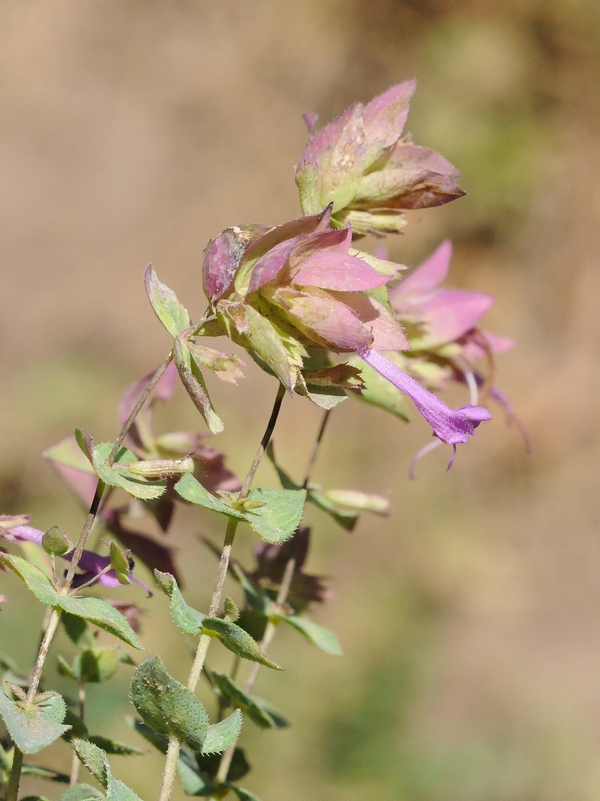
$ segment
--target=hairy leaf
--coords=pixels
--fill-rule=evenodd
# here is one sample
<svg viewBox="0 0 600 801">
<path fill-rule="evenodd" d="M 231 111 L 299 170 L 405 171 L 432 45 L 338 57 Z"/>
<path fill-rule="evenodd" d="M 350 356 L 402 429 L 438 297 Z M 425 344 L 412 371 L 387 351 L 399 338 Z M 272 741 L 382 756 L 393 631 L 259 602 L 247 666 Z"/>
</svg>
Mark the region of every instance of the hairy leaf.
<svg viewBox="0 0 600 801">
<path fill-rule="evenodd" d="M 133 703 L 145 722 L 158 733 L 175 735 L 185 742 L 194 750 L 200 751 L 205 739 L 209 723 L 207 713 L 198 698 L 182 684 L 169 675 L 159 655 L 153 655 L 140 664 L 134 674 L 131 684 L 131 695 Z"/>
<path fill-rule="evenodd" d="M 235 510 L 230 506 L 214 496 L 207 490 L 200 483 L 192 474 L 186 474 L 175 484 L 175 489 L 180 496 L 189 502 L 202 507 L 241 521 L 245 521 L 246 517 L 243 513 Z"/>
<path fill-rule="evenodd" d="M 174 360 L 182 382 L 194 404 L 203 417 L 211 433 L 216 434 L 221 433 L 224 428 L 224 424 L 217 414 L 211 402 L 201 370 L 194 358 L 187 345 L 178 336 L 174 344 Z"/>
<path fill-rule="evenodd" d="M 14 702 L 0 690 L 0 714 L 3 718 L 10 735 L 18 748 L 23 752 L 29 754 L 37 753 L 60 737 L 70 727 L 62 725 L 66 712 L 66 705 L 63 699 L 59 694 L 54 692 L 45 694 L 37 702 L 29 703 L 22 701 Z"/>
<path fill-rule="evenodd" d="M 292 490 L 263 488 L 250 490 L 248 497 L 250 501 L 259 502 L 265 505 L 257 508 L 246 511 L 246 520 L 255 532 L 264 540 L 270 543 L 278 544 L 290 538 L 302 520 L 306 495 L 306 490 Z"/>
<path fill-rule="evenodd" d="M 230 677 L 223 673 L 211 670 L 210 677 L 216 686 L 219 693 L 229 704 L 242 710 L 254 723 L 262 728 L 281 728 L 289 724 L 282 716 L 275 712 L 275 716 L 268 710 L 266 702 L 244 692 Z"/>
<path fill-rule="evenodd" d="M 268 658 L 263 652 L 256 641 L 244 630 L 234 623 L 219 618 L 205 617 L 203 623 L 203 633 L 216 637 L 231 651 L 242 658 L 259 663 L 267 667 L 277 670 L 285 670 L 283 668 Z"/>
<path fill-rule="evenodd" d="M 107 631 L 133 647 L 141 650 L 142 646 L 135 632 L 121 613 L 110 604 L 97 598 L 80 598 L 60 596 L 57 593 L 58 601 L 56 605 L 61 607 L 64 611 L 81 618 Z"/>
<path fill-rule="evenodd" d="M 132 452 L 125 448 L 121 448 L 113 465 L 109 467 L 107 460 L 113 448 L 113 443 L 108 442 L 100 444 L 94 448 L 94 459 L 93 463 L 96 474 L 107 485 L 121 488 L 134 497 L 144 500 L 158 499 L 166 491 L 166 483 L 164 479 L 151 482 L 140 476 L 135 476 L 123 470 L 119 470 L 119 464 L 128 465 L 136 463 L 138 459 Z"/>
<path fill-rule="evenodd" d="M 46 606 L 56 606 L 60 597 L 50 581 L 38 568 L 32 565 L 21 557 L 3 552 L 0 552 L 0 563 L 12 571 L 24 581 L 27 586 L 38 600 Z"/>
<path fill-rule="evenodd" d="M 78 757 L 99 782 L 106 792 L 107 801 L 142 801 L 126 784 L 113 778 L 107 756 L 103 749 L 88 741 L 75 738 L 71 743 Z"/>
<path fill-rule="evenodd" d="M 104 799 L 104 795 L 98 790 L 90 785 L 84 783 L 80 783 L 71 787 L 62 794 L 59 801 L 97 801 L 100 799 Z"/>
<path fill-rule="evenodd" d="M 183 305 L 179 302 L 175 293 L 167 286 L 160 282 L 153 268 L 150 264 L 145 271 L 144 280 L 148 298 L 156 315 L 171 336 L 176 337 L 191 326 L 191 320 L 189 314 Z"/>
<path fill-rule="evenodd" d="M 170 598 L 171 604 L 171 612 L 176 625 L 185 632 L 189 634 L 198 634 L 201 630 L 203 621 L 205 617 L 203 614 L 189 606 L 182 596 L 175 578 L 170 574 L 155 570 L 154 574 L 159 587 Z"/>
<path fill-rule="evenodd" d="M 203 754 L 221 753 L 236 742 L 239 737 L 242 725 L 242 713 L 237 709 L 226 718 L 218 723 L 209 726 L 201 752 Z"/>
</svg>

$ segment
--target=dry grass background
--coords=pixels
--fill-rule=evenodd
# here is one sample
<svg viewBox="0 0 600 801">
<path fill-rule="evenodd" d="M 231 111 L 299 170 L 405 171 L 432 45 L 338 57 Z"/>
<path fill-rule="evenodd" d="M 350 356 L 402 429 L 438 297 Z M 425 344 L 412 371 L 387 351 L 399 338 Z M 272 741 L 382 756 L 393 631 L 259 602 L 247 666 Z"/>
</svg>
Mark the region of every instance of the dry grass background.
<svg viewBox="0 0 600 801">
<path fill-rule="evenodd" d="M 445 475 L 441 452 L 421 464 L 417 482 L 406 481 L 407 463 L 429 434 L 418 419 L 408 428 L 361 404 L 347 403 L 337 413 L 315 477 L 330 485 L 389 491 L 395 512 L 387 522 L 367 520 L 349 537 L 315 516 L 318 532 L 311 568 L 333 575 L 337 598 L 318 618 L 339 632 L 347 656 L 337 661 L 283 635 L 273 649 L 288 673 L 261 677 L 260 692 L 275 699 L 296 723 L 288 732 L 246 734 L 257 771 L 248 782 L 264 799 L 394 799 L 484 801 L 592 801 L 600 798 L 600 514 L 598 476 L 600 177 L 600 8 L 595 0 L 262 0 L 54 0 L 4 0 L 0 7 L 0 240 L 2 244 L 0 307 L 0 489 L 3 511 L 34 511 L 40 528 L 57 523 L 75 533 L 81 514 L 40 460 L 39 451 L 80 424 L 100 439 L 115 436 L 115 406 L 122 387 L 159 363 L 169 346 L 144 297 L 141 276 L 147 261 L 197 315 L 203 310 L 199 273 L 205 242 L 226 226 L 250 220 L 280 223 L 299 212 L 291 167 L 305 144 L 300 112 L 315 109 L 324 120 L 414 74 L 419 84 L 408 123 L 417 141 L 439 149 L 462 169 L 468 197 L 444 209 L 412 214 L 407 233 L 390 245 L 398 260 L 415 265 L 445 236 L 456 240 L 453 283 L 498 296 L 487 327 L 518 339 L 518 348 L 500 359 L 498 382 L 515 403 L 535 445 L 529 460 L 516 433 L 504 427 L 499 410 Z M 227 429 L 220 442 L 239 471 L 245 470 L 268 413 L 273 386 L 254 370 L 241 388 L 214 387 Z M 300 474 L 319 415 L 298 399 L 288 402 L 276 443 L 283 464 Z M 215 568 L 194 539 L 199 525 L 183 515 L 174 540 L 187 548 L 184 570 L 192 600 L 205 605 Z M 23 630 L 23 615 L 38 616 L 10 578 L 1 577 L 12 600 L 2 613 L 2 648 L 15 645 L 25 665 L 32 659 L 37 634 Z M 180 677 L 186 672 L 186 646 L 170 628 L 160 599 L 150 601 L 164 626 L 144 633 L 148 649 L 161 648 L 169 668 Z M 116 762 L 115 771 L 147 799 L 155 794 L 160 761 Z M 122 706 L 109 707 L 91 692 L 90 720 L 132 740 L 120 722 Z M 195 420 L 181 399 L 177 428 Z M 117 701 L 126 703 L 126 682 Z"/>
</svg>

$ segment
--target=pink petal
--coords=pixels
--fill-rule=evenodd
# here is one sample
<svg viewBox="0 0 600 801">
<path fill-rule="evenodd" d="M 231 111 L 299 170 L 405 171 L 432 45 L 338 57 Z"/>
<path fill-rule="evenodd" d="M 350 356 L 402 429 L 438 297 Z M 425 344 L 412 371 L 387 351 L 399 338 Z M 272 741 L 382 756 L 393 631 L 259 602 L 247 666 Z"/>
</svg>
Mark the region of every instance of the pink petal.
<svg viewBox="0 0 600 801">
<path fill-rule="evenodd" d="M 445 279 L 448 271 L 452 254 L 452 244 L 450 240 L 445 240 L 424 262 L 405 277 L 395 288 L 391 290 L 389 296 L 392 307 L 396 308 L 396 303 L 411 296 L 430 291 Z"/>
<path fill-rule="evenodd" d="M 301 266 L 292 277 L 292 284 L 299 286 L 310 286 L 350 292 L 355 292 L 372 289 L 383 285 L 389 280 L 389 276 L 383 276 L 359 258 L 348 255 L 321 251 L 313 254 L 303 261 Z"/>
<path fill-rule="evenodd" d="M 408 350 L 410 346 L 401 325 L 385 307 L 373 298 L 363 294 L 341 293 L 336 292 L 335 297 L 340 300 L 352 310 L 363 324 L 371 333 L 373 337 L 372 348 L 383 351 L 402 350 Z"/>
<path fill-rule="evenodd" d="M 259 289 L 267 283 L 275 279 L 288 260 L 289 256 L 297 241 L 297 237 L 279 243 L 258 259 L 253 269 L 248 288 L 248 294 Z"/>
<path fill-rule="evenodd" d="M 410 100 L 416 88 L 416 81 L 412 79 L 401 83 L 381 94 L 365 106 L 363 117 L 363 122 L 367 139 L 369 145 L 376 143 L 383 149 L 387 148 L 396 143 L 400 136 L 404 127 L 408 113 Z"/>
<path fill-rule="evenodd" d="M 322 346 L 338 352 L 354 352 L 369 345 L 374 337 L 348 306 L 324 292 L 320 293 L 319 290 L 302 291 L 291 288 L 281 288 L 272 294 L 271 300 L 293 318 L 293 323 L 308 337 Z"/>
<path fill-rule="evenodd" d="M 425 319 L 427 323 L 427 332 L 426 336 L 427 348 L 453 341 L 459 338 L 475 326 L 480 318 L 495 303 L 495 298 L 487 294 L 448 289 L 437 291 L 431 299 L 423 303 L 421 307 Z"/>
</svg>

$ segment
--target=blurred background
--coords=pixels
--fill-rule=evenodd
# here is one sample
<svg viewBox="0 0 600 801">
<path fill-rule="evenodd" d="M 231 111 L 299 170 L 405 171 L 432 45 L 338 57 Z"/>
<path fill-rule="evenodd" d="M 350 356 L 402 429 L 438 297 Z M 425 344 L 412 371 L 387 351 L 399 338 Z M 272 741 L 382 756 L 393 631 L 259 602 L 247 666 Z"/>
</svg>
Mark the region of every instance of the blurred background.
<svg viewBox="0 0 600 801">
<path fill-rule="evenodd" d="M 519 343 L 499 360 L 497 384 L 511 398 L 534 443 L 533 458 L 498 409 L 446 475 L 442 448 L 419 464 L 416 482 L 406 480 L 410 458 L 431 436 L 420 418 L 408 426 L 354 400 L 336 410 L 314 477 L 326 486 L 384 492 L 394 501 L 388 520 L 364 517 L 353 534 L 343 533 L 316 511 L 309 512 L 316 531 L 308 571 L 331 575 L 336 598 L 315 616 L 341 636 L 344 658 L 326 656 L 286 631 L 275 642 L 271 654 L 288 672 L 260 677 L 257 689 L 292 718 L 294 726 L 281 732 L 244 731 L 244 741 L 255 770 L 244 783 L 266 801 L 307 799 L 405 801 L 587 801 L 600 798 L 600 516 L 598 473 L 600 178 L 600 4 L 595 0 L 285 0 L 266 2 L 235 0 L 5 0 L 0 5 L 0 338 L 0 491 L 2 512 L 32 512 L 38 528 L 58 524 L 76 536 L 83 514 L 39 456 L 42 450 L 80 425 L 100 440 L 116 436 L 119 393 L 164 358 L 170 343 L 146 301 L 141 274 L 149 261 L 196 317 L 204 310 L 199 271 L 206 242 L 225 227 L 247 221 L 282 223 L 300 211 L 292 171 L 307 139 L 300 112 L 317 111 L 323 121 L 413 75 L 419 81 L 407 124 L 417 143 L 438 149 L 462 171 L 466 198 L 439 209 L 410 213 L 406 234 L 388 242 L 395 259 L 415 266 L 446 236 L 455 240 L 450 285 L 496 294 L 497 302 L 483 325 Z M 241 386 L 209 384 L 227 430 L 215 442 L 238 473 L 245 473 L 268 416 L 276 387 L 251 365 Z M 183 513 L 173 534 L 190 601 L 206 608 L 216 565 L 196 535 L 223 536 L 218 522 Z M 42 613 L 12 576 L 0 575 L 0 590 L 11 597 L 0 615 L 1 650 L 14 649 L 25 669 L 33 662 Z M 275 440 L 281 464 L 300 478 L 321 416 L 302 398 L 287 399 Z M 143 617 L 143 639 L 150 652 L 159 649 L 173 675 L 187 676 L 189 645 L 172 628 L 163 598 L 146 599 L 134 588 L 120 592 L 153 612 Z M 142 744 L 126 726 L 128 675 L 125 667 L 111 704 L 93 687 L 89 695 L 90 729 Z M 114 771 L 146 799 L 155 796 L 162 763 L 156 754 L 114 761 Z M 167 430 L 197 427 L 197 418 L 181 395 L 175 401 Z M 236 544 L 238 558 L 248 560 L 254 540 L 245 532 Z M 68 770 L 68 749 L 61 745 L 47 755 Z M 56 787 L 31 784 L 25 790 L 57 797 Z M 274 473 L 264 467 L 260 478 L 275 487 Z M 449 403 L 466 403 L 461 393 L 448 393 Z"/>
</svg>

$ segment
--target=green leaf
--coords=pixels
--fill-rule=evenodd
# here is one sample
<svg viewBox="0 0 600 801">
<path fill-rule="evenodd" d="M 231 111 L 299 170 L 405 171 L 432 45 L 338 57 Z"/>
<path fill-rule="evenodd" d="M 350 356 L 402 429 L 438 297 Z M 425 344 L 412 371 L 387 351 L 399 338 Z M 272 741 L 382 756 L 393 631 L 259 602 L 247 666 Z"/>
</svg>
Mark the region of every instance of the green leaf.
<svg viewBox="0 0 600 801">
<path fill-rule="evenodd" d="M 265 613 L 271 601 L 267 594 L 255 587 L 249 579 L 241 566 L 235 562 L 230 562 L 230 569 L 234 577 L 240 584 L 244 592 L 245 599 L 247 604 L 252 610 Z"/>
<path fill-rule="evenodd" d="M 206 617 L 203 622 L 203 633 L 217 637 L 230 651 L 243 658 L 276 670 L 285 670 L 283 668 L 268 658 L 263 652 L 256 641 L 244 630 L 234 623 L 218 618 Z"/>
<path fill-rule="evenodd" d="M 94 647 L 96 640 L 90 628 L 87 623 L 83 618 L 64 612 L 61 617 L 61 622 L 69 639 L 79 648 Z"/>
<path fill-rule="evenodd" d="M 241 801 L 261 801 L 256 795 L 245 789 L 227 782 L 223 784 L 234 792 L 238 797 Z"/>
<path fill-rule="evenodd" d="M 49 801 L 48 797 L 36 795 L 30 795 L 21 798 L 21 801 Z"/>
<path fill-rule="evenodd" d="M 130 745 L 101 736 L 88 736 L 89 741 L 103 750 L 108 754 L 121 756 L 144 755 L 146 752 Z"/>
<path fill-rule="evenodd" d="M 109 680 L 116 672 L 120 663 L 120 654 L 116 649 L 105 647 L 95 647 L 84 650 L 74 658 L 72 670 L 76 678 L 83 682 L 100 683 Z"/>
<path fill-rule="evenodd" d="M 237 511 L 225 503 L 208 492 L 192 474 L 188 473 L 179 480 L 175 485 L 175 489 L 181 497 L 191 503 L 241 521 L 246 521 L 246 516 L 242 513 Z"/>
<path fill-rule="evenodd" d="M 226 596 L 224 602 L 224 618 L 232 622 L 236 622 L 240 615 L 240 610 L 236 604 L 230 596 Z"/>
<path fill-rule="evenodd" d="M 82 429 L 77 426 L 74 430 L 74 436 L 77 444 L 84 456 L 93 464 L 93 457 L 94 441 L 91 435 L 90 435 Z"/>
<path fill-rule="evenodd" d="M 222 753 L 230 746 L 237 742 L 241 731 L 242 723 L 242 713 L 237 709 L 226 718 L 218 723 L 209 726 L 207 732 L 201 751 L 202 754 Z"/>
<path fill-rule="evenodd" d="M 58 601 L 55 605 L 60 606 L 64 611 L 81 618 L 107 631 L 133 647 L 142 650 L 142 646 L 135 632 L 122 614 L 111 605 L 101 599 L 89 597 L 85 598 L 65 597 L 57 594 Z"/>
<path fill-rule="evenodd" d="M 57 669 L 60 675 L 67 678 L 74 680 L 79 679 L 72 667 L 61 655 L 58 655 L 57 660 Z"/>
<path fill-rule="evenodd" d="M 330 630 L 305 618 L 298 616 L 282 615 L 280 619 L 295 629 L 314 645 L 321 650 L 332 655 L 342 655 L 341 647 L 337 636 Z"/>
<path fill-rule="evenodd" d="M 154 573 L 157 583 L 161 590 L 170 598 L 171 604 L 171 613 L 176 624 L 180 629 L 189 634 L 198 634 L 201 630 L 203 621 L 205 617 L 203 614 L 189 606 L 183 597 L 180 591 L 175 578 L 171 574 L 155 570 Z"/>
<path fill-rule="evenodd" d="M 72 738 L 71 744 L 78 758 L 93 775 L 104 789 L 106 790 L 108 786 L 109 778 L 111 774 L 110 767 L 106 755 L 102 749 L 86 740 L 77 738 Z"/>
<path fill-rule="evenodd" d="M 185 742 L 194 750 L 200 751 L 205 739 L 209 723 L 207 713 L 198 698 L 182 684 L 170 676 L 166 670 L 162 661 L 158 655 L 153 655 L 140 664 L 134 673 L 131 685 L 131 695 L 133 703 L 145 722 L 158 733 L 177 736 Z"/>
<path fill-rule="evenodd" d="M 280 490 L 267 488 L 251 489 L 248 495 L 249 500 L 266 504 L 259 508 L 251 509 L 246 512 L 246 520 L 253 530 L 264 540 L 269 543 L 278 544 L 290 538 L 302 521 L 306 496 L 306 490 Z"/>
<path fill-rule="evenodd" d="M 21 557 L 2 552 L 0 552 L 0 564 L 4 565 L 11 570 L 24 581 L 27 586 L 38 600 L 43 604 L 47 606 L 56 606 L 61 596 L 57 592 L 48 578 L 36 567 L 31 564 Z"/>
<path fill-rule="evenodd" d="M 210 671 L 210 677 L 216 687 L 220 696 L 226 700 L 229 704 L 242 710 L 254 723 L 262 728 L 280 728 L 289 724 L 280 714 L 276 713 L 275 717 L 268 711 L 266 702 L 246 693 L 226 674 L 216 671 Z"/>
<path fill-rule="evenodd" d="M 69 775 L 37 765 L 32 764 L 24 764 L 21 772 L 23 776 L 61 783 L 68 783 L 70 779 Z"/>
<path fill-rule="evenodd" d="M 109 466 L 106 462 L 113 448 L 113 443 L 107 442 L 98 444 L 94 449 L 94 459 L 93 463 L 96 474 L 107 485 L 121 488 L 134 497 L 144 500 L 151 500 L 159 498 L 166 490 L 166 481 L 163 479 L 150 482 L 143 477 L 124 472 L 119 470 L 119 464 L 128 465 L 136 463 L 138 459 L 132 452 L 125 448 L 121 448 L 113 465 Z"/>
<path fill-rule="evenodd" d="M 168 738 L 166 735 L 155 732 L 152 728 L 142 721 L 132 717 L 127 717 L 126 719 L 129 725 L 160 752 L 166 754 L 168 746 Z"/>
<path fill-rule="evenodd" d="M 236 747 L 231 762 L 228 774 L 228 778 L 232 781 L 237 781 L 247 774 L 251 768 L 246 757 L 244 749 Z M 216 754 L 207 755 L 201 754 L 195 754 L 196 763 L 203 775 L 210 779 L 216 776 L 222 758 Z"/>
<path fill-rule="evenodd" d="M 44 694 L 37 702 L 29 703 L 22 701 L 14 702 L 0 690 L 0 714 L 4 720 L 9 733 L 16 745 L 23 753 L 32 754 L 36 753 L 52 743 L 62 735 L 69 727 L 62 725 L 66 712 L 66 705 L 62 697 L 56 692 Z"/>
<path fill-rule="evenodd" d="M 107 795 L 107 801 L 142 801 L 126 784 L 113 778 L 106 753 L 96 745 L 88 741 L 74 738 L 71 743 L 78 757 L 99 782 L 106 791 Z"/>
<path fill-rule="evenodd" d="M 317 489 L 309 488 L 307 500 L 328 514 L 346 531 L 352 531 L 357 523 L 359 515 L 356 511 L 339 507 L 323 493 Z"/>
<path fill-rule="evenodd" d="M 144 279 L 147 295 L 153 309 L 161 323 L 172 336 L 176 337 L 191 326 L 191 320 L 189 314 L 183 305 L 179 302 L 175 293 L 167 286 L 159 281 L 153 268 L 150 264 L 145 272 Z"/>
<path fill-rule="evenodd" d="M 224 424 L 217 414 L 213 406 L 200 368 L 187 345 L 179 337 L 174 340 L 173 357 L 181 380 L 188 394 L 205 421 L 211 433 L 216 434 L 221 433 L 224 429 Z"/>
<path fill-rule="evenodd" d="M 100 799 L 104 799 L 104 795 L 98 790 L 90 785 L 84 783 L 80 783 L 71 787 L 62 794 L 59 801 L 97 801 Z"/>
</svg>

